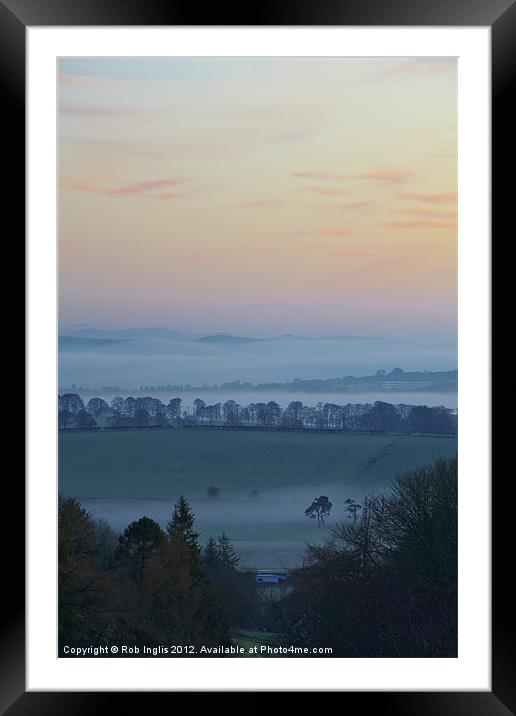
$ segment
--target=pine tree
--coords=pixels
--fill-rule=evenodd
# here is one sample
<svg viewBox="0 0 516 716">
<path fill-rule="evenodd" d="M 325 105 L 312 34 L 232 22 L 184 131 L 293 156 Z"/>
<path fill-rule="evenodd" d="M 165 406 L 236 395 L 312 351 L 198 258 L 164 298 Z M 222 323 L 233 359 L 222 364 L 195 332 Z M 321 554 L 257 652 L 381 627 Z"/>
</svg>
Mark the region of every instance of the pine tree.
<svg viewBox="0 0 516 716">
<path fill-rule="evenodd" d="M 239 558 L 233 545 L 228 535 L 224 532 L 218 540 L 217 549 L 218 547 L 218 555 L 219 559 L 224 566 L 235 569 L 239 563 Z"/>
<path fill-rule="evenodd" d="M 217 544 L 214 538 L 210 537 L 204 547 L 203 551 L 203 555 L 204 561 L 206 565 L 211 565 L 217 562 L 219 558 Z"/>
<path fill-rule="evenodd" d="M 216 578 L 219 573 L 222 566 L 219 556 L 219 552 L 217 543 L 213 537 L 210 537 L 204 547 L 202 556 L 204 568 L 209 579 L 212 580 Z"/>
<path fill-rule="evenodd" d="M 174 507 L 171 519 L 167 526 L 167 532 L 171 540 L 176 536 L 197 553 L 200 553 L 200 548 L 197 540 L 199 535 L 193 528 L 195 516 L 187 499 L 181 494 Z"/>
<path fill-rule="evenodd" d="M 192 579 L 197 585 L 206 581 L 206 576 L 201 555 L 201 548 L 198 542 L 199 533 L 194 530 L 194 522 L 195 516 L 187 499 L 181 494 L 174 507 L 171 519 L 167 526 L 167 531 L 171 548 L 176 555 L 176 559 L 181 553 L 187 561 Z"/>
</svg>

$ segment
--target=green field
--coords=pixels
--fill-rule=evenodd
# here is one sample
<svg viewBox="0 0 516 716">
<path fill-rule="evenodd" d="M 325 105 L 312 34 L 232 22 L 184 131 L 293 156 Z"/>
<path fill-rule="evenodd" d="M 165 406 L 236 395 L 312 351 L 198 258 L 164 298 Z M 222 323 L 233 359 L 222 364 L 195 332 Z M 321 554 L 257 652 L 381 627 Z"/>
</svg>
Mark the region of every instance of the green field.
<svg viewBox="0 0 516 716">
<path fill-rule="evenodd" d="M 61 433 L 59 437 L 59 470 L 61 495 L 89 498 L 175 498 L 181 491 L 193 498 L 203 498 L 211 484 L 220 487 L 222 497 L 248 497 L 250 490 L 259 489 L 261 494 L 277 488 L 298 488 L 303 486 L 341 484 L 369 489 L 384 485 L 395 473 L 428 463 L 437 455 L 450 455 L 456 453 L 456 439 L 447 437 L 424 437 L 412 436 L 285 432 L 185 430 L 164 429 L 111 432 L 91 432 Z"/>
<path fill-rule="evenodd" d="M 225 531 L 231 536 L 241 556 L 242 565 L 260 568 L 289 567 L 299 563 L 306 541 L 321 541 L 327 534 L 327 528 L 319 529 L 304 516 L 304 510 L 315 497 L 325 493 L 334 504 L 329 526 L 343 519 L 344 501 L 348 496 L 360 500 L 365 494 L 387 489 L 392 479 L 400 472 L 429 464 L 436 457 L 457 454 L 456 438 L 415 436 L 293 432 L 182 430 L 165 429 L 106 432 L 73 432 L 59 434 L 59 492 L 64 497 L 76 497 L 93 513 L 104 518 L 118 530 L 144 514 L 166 524 L 175 500 L 181 492 L 192 502 L 202 540 Z M 210 501 L 205 495 L 211 485 L 220 489 L 220 497 Z M 259 497 L 249 496 L 256 489 Z"/>
</svg>

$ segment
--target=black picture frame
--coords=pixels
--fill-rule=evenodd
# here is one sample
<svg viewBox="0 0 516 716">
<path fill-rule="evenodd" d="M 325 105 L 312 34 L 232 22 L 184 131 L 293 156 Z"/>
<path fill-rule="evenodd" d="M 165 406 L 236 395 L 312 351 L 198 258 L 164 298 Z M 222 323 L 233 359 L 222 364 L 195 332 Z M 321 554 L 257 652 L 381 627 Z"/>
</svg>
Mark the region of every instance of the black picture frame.
<svg viewBox="0 0 516 716">
<path fill-rule="evenodd" d="M 501 243 L 504 229 L 513 225 L 512 206 L 509 195 L 513 187 L 504 178 L 514 152 L 514 116 L 509 112 L 510 86 L 516 65 L 516 3 L 512 0 L 306 0 L 294 3 L 269 0 L 235 9 L 217 4 L 198 9 L 190 4 L 173 3 L 167 0 L 0 0 L 0 77 L 5 143 L 5 168 L 9 175 L 6 190 L 5 212 L 15 218 L 12 242 L 23 252 L 25 175 L 25 52 L 26 28 L 34 26 L 171 25 L 285 25 L 482 26 L 491 28 L 492 52 L 492 185 L 493 236 Z M 493 543 L 492 692 L 345 692 L 343 705 L 348 708 L 357 697 L 379 713 L 431 715 L 451 714 L 504 716 L 516 711 L 516 670 L 512 669 L 514 612 L 507 581 L 507 549 L 512 507 L 502 494 L 503 486 L 499 480 L 493 483 Z M 25 692 L 25 651 L 24 546 L 18 537 L 10 542 L 8 555 L 9 589 L 3 589 L 6 600 L 0 634 L 0 712 L 13 716 L 32 714 L 91 714 L 114 708 L 114 693 Z M 11 502 L 21 516 L 25 498 L 23 481 L 18 474 L 18 483 L 12 490 Z M 142 695 L 130 693 L 132 706 L 137 708 Z"/>
</svg>

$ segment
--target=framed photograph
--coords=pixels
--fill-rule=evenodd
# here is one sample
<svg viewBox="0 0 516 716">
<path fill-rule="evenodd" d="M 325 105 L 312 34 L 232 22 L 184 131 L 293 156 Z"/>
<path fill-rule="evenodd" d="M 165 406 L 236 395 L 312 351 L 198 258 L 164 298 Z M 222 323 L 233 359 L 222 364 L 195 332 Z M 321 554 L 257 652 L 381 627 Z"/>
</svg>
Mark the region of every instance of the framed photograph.
<svg viewBox="0 0 516 716">
<path fill-rule="evenodd" d="M 114 2 L 87 5 L 4 1 L 0 5 L 5 91 L 12 129 L 13 201 L 21 202 L 24 167 L 14 149 L 26 122 L 27 346 L 27 446 L 26 510 L 26 592 L 22 595 L 24 554 L 14 553 L 13 617 L 2 635 L 2 706 L 9 714 L 98 710 L 109 692 L 339 691 L 379 701 L 402 713 L 508 713 L 515 708 L 506 636 L 510 612 L 491 590 L 491 497 L 491 190 L 501 228 L 510 202 L 500 181 L 510 133 L 504 103 L 514 60 L 514 4 L 473 8 L 468 3 L 401 8 L 368 1 L 360 8 L 269 9 L 265 17 L 195 18 L 151 2 L 133 11 Z"/>
</svg>

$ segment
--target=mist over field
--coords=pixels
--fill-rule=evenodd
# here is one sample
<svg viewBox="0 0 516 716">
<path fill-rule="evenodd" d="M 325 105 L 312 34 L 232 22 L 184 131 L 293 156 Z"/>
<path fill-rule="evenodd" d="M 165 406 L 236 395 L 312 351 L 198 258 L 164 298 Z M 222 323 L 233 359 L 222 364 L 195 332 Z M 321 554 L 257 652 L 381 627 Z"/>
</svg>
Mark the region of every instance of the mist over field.
<svg viewBox="0 0 516 716">
<path fill-rule="evenodd" d="M 98 332 L 93 334 L 96 338 L 77 334 L 61 338 L 59 353 L 59 382 L 61 386 L 81 386 L 88 388 L 115 386 L 130 390 L 136 390 L 145 385 L 213 385 L 237 380 L 254 383 L 277 381 L 286 382 L 296 379 L 328 378 L 352 375 L 359 376 L 373 374 L 380 369 L 391 370 L 398 367 L 404 370 L 451 370 L 457 367 L 457 351 L 455 341 L 430 342 L 346 336 L 347 337 L 310 338 L 287 336 L 270 339 L 257 339 L 216 334 L 212 336 L 172 339 L 155 336 L 112 338 Z M 132 335 L 122 332 L 122 336 Z"/>
<path fill-rule="evenodd" d="M 190 503 L 195 514 L 200 543 L 204 545 L 210 537 L 216 537 L 224 532 L 230 535 L 233 544 L 237 547 L 242 567 L 253 568 L 277 568 L 299 566 L 304 560 L 305 542 L 322 543 L 329 536 L 331 527 L 345 517 L 342 508 L 328 518 L 324 527 L 318 528 L 316 524 L 304 516 L 304 509 L 326 488 L 315 486 L 301 490 L 279 490 L 268 499 L 249 500 L 223 499 L 215 501 L 192 499 Z M 104 520 L 114 529 L 121 532 L 133 521 L 145 515 L 157 521 L 165 531 L 171 516 L 174 500 L 102 499 L 87 499 L 82 501 L 83 507 L 94 516 Z M 362 497 L 357 489 L 355 499 Z M 333 493 L 334 489 L 325 492 Z"/>
<path fill-rule="evenodd" d="M 145 514 L 165 528 L 175 500 L 184 493 L 194 509 L 201 542 L 228 531 L 245 566 L 292 566 L 301 564 L 305 543 L 323 541 L 330 527 L 343 519 L 345 499 L 361 500 L 373 490 L 387 487 L 394 475 L 402 469 L 426 465 L 441 454 L 454 454 L 456 439 L 376 436 L 322 436 L 309 438 L 292 435 L 194 434 L 186 431 L 159 433 L 137 432 L 108 435 L 74 435 L 60 436 L 60 491 L 79 498 L 86 509 L 118 530 Z M 387 402 L 396 404 L 457 407 L 457 392 L 449 387 L 442 390 L 403 389 L 403 383 L 393 383 L 393 389 L 360 389 L 358 382 L 351 390 L 296 388 L 292 381 L 374 375 L 378 370 L 447 371 L 457 367 L 456 344 L 452 341 L 431 342 L 362 336 L 293 336 L 261 337 L 223 333 L 187 334 L 167 328 L 117 329 L 62 329 L 59 344 L 59 385 L 79 393 L 87 404 L 96 389 L 108 403 L 118 394 L 116 388 L 137 394 L 149 387 L 149 393 L 166 403 L 172 398 L 183 398 L 182 408 L 189 411 L 197 397 L 212 405 L 232 399 L 241 405 L 275 400 L 283 408 L 296 399 L 307 405 Z M 303 514 L 308 504 L 321 494 L 327 494 L 336 505 L 324 528 L 319 529 Z M 243 384 L 278 383 L 263 390 L 216 386 L 237 381 Z M 206 497 L 211 484 L 222 490 L 216 501 Z"/>
<path fill-rule="evenodd" d="M 238 551 L 242 566 L 263 568 L 296 566 L 302 563 L 305 542 L 322 542 L 328 535 L 328 529 L 345 518 L 345 499 L 360 501 L 367 495 L 388 489 L 396 475 L 406 470 L 428 465 L 437 457 L 455 455 L 457 447 L 456 437 L 425 437 L 402 435 L 312 434 L 256 431 L 240 433 L 236 431 L 137 430 L 98 433 L 80 432 L 59 435 L 59 490 L 63 497 L 74 496 L 96 517 L 104 519 L 116 530 L 123 530 L 128 524 L 144 515 L 157 521 L 165 529 L 180 493 L 187 497 L 196 515 L 196 527 L 203 545 L 210 536 L 228 533 Z M 324 528 L 320 528 L 305 516 L 305 508 L 320 495 L 327 495 L 334 506 Z M 208 491 L 213 486 L 219 490 L 217 498 L 208 498 Z"/>
</svg>

